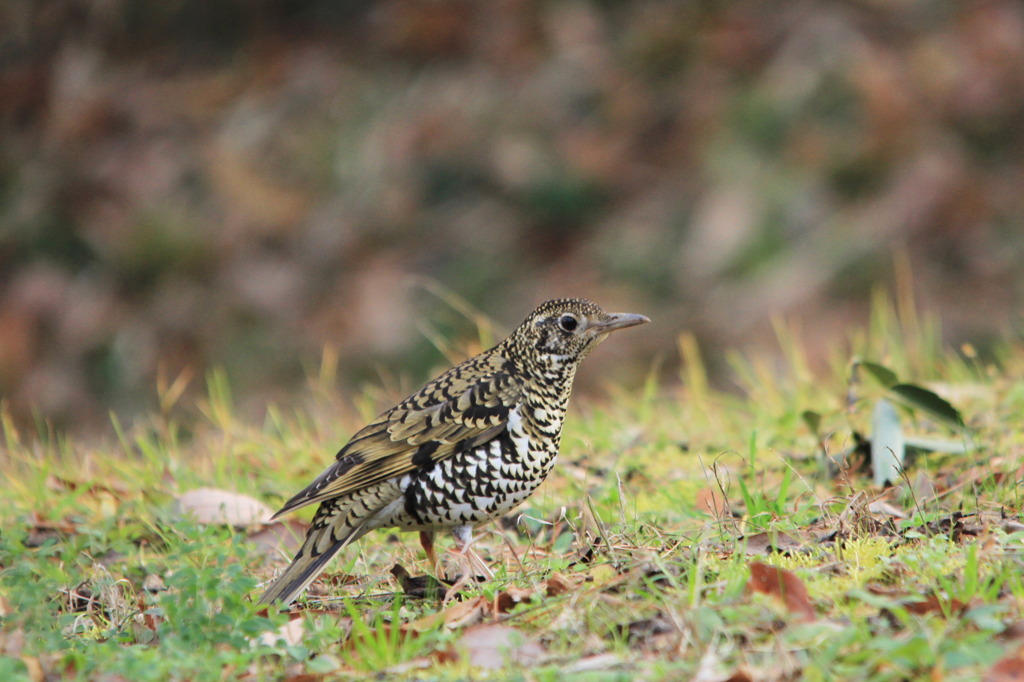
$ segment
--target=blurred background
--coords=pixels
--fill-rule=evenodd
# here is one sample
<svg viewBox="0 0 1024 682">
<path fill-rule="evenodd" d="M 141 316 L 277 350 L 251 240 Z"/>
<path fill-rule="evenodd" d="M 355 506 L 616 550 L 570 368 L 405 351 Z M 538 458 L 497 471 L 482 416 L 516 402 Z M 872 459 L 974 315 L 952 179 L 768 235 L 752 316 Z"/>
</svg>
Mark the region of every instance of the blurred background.
<svg viewBox="0 0 1024 682">
<path fill-rule="evenodd" d="M 325 347 L 337 350 L 342 386 L 353 391 L 384 376 L 403 377 L 407 388 L 447 364 L 437 338 L 469 350 L 479 335 L 460 300 L 496 322 L 499 337 L 547 298 L 582 295 L 613 309 L 647 313 L 655 323 L 615 338 L 584 368 L 583 391 L 613 381 L 638 382 L 655 364 L 671 377 L 679 332 L 692 331 L 720 381 L 728 381 L 725 349 L 776 351 L 772 316 L 801 320 L 810 349 L 824 348 L 867 319 L 871 292 L 909 271 L 920 306 L 941 315 L 946 341 L 985 344 L 1019 328 L 1024 266 L 1024 5 L 1018 0 L 681 1 L 467 0 L 164 0 L 9 0 L 0 4 L 0 399 L 16 420 L 40 419 L 81 431 L 109 428 L 109 409 L 129 417 L 157 406 L 157 381 L 192 375 L 189 393 L 202 392 L 209 367 L 225 367 L 239 401 L 255 410 L 300 392 Z"/>
</svg>

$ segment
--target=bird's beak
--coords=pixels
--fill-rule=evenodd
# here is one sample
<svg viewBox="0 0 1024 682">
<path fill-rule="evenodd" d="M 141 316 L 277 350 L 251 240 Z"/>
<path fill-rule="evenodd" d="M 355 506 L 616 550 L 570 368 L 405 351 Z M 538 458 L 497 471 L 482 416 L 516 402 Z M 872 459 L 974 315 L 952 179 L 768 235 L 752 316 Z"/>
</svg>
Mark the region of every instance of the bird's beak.
<svg viewBox="0 0 1024 682">
<path fill-rule="evenodd" d="M 598 334 L 605 334 L 615 330 L 626 328 L 650 322 L 649 318 L 643 315 L 627 313 L 609 313 L 605 318 L 590 325 L 588 331 Z"/>
</svg>

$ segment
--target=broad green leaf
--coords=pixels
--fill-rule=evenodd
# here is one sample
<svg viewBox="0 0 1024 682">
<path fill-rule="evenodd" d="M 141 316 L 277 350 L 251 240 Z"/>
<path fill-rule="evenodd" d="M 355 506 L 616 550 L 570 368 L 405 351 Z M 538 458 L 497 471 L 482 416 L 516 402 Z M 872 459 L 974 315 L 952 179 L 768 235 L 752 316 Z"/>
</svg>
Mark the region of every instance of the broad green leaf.
<svg viewBox="0 0 1024 682">
<path fill-rule="evenodd" d="M 902 403 L 914 409 L 920 409 L 951 428 L 956 429 L 961 429 L 965 426 L 961 415 L 951 404 L 933 392 L 929 390 L 913 384 L 896 384 L 889 388 L 890 393 Z"/>
<path fill-rule="evenodd" d="M 820 413 L 810 410 L 805 410 L 800 414 L 803 420 L 807 425 L 813 434 L 818 435 L 822 418 Z"/>
<path fill-rule="evenodd" d="M 903 468 L 905 448 L 903 435 L 898 416 L 892 404 L 885 400 L 881 400 L 876 404 L 872 417 L 871 458 L 875 485 L 880 487 L 898 482 Z"/>
<path fill-rule="evenodd" d="M 913 437 L 905 437 L 905 447 L 928 452 L 939 452 L 955 454 L 961 454 L 967 452 L 969 448 L 967 444 L 963 441 L 959 441 Z"/>
<path fill-rule="evenodd" d="M 862 367 L 870 374 L 881 384 L 886 388 L 889 389 L 898 384 L 899 380 L 895 372 L 884 366 L 876 363 L 864 361 L 857 361 L 858 366 Z"/>
</svg>

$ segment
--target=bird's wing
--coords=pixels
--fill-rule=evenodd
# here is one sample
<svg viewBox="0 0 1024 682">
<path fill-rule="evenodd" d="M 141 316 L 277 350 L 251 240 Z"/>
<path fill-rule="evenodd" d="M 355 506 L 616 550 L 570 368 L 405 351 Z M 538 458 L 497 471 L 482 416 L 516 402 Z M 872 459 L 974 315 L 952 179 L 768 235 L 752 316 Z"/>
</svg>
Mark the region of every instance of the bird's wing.
<svg viewBox="0 0 1024 682">
<path fill-rule="evenodd" d="M 337 455 L 337 460 L 305 489 L 285 504 L 275 517 L 306 505 L 355 492 L 384 480 L 402 475 L 453 455 L 461 449 L 478 445 L 496 437 L 507 424 L 510 411 L 522 398 L 522 388 L 504 357 L 495 351 L 471 359 L 451 369 L 356 433 Z"/>
</svg>

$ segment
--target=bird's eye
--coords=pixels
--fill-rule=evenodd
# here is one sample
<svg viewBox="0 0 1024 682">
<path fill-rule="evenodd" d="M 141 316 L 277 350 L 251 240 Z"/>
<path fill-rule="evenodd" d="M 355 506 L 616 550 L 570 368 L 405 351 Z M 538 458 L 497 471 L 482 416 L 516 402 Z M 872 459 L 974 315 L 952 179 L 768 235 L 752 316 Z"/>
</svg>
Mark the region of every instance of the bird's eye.
<svg viewBox="0 0 1024 682">
<path fill-rule="evenodd" d="M 577 318 L 570 314 L 564 314 L 559 320 L 559 325 L 561 329 L 567 332 L 572 332 L 577 329 L 579 322 Z"/>
</svg>

